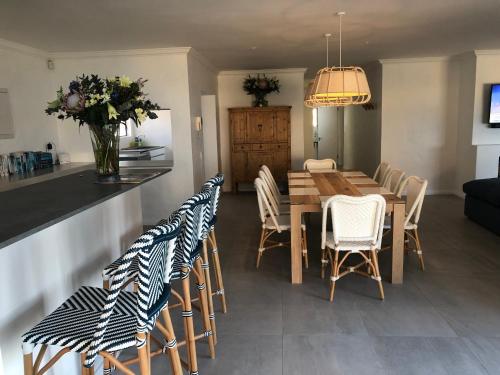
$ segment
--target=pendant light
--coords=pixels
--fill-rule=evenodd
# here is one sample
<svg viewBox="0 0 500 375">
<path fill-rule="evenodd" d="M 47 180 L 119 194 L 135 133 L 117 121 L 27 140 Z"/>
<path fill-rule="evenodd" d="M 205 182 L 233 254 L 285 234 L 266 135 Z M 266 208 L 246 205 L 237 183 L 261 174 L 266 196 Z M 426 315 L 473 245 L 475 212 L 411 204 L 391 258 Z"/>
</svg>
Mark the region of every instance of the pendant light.
<svg viewBox="0 0 500 375">
<path fill-rule="evenodd" d="M 325 34 L 327 41 L 327 66 L 317 72 L 316 76 L 304 101 L 306 106 L 311 107 L 345 106 L 359 104 L 365 104 L 370 100 L 371 94 L 365 72 L 362 68 L 355 66 L 342 67 L 342 17 L 346 12 L 338 12 L 339 20 L 339 38 L 340 42 L 339 67 L 329 67 L 328 62 L 328 45 L 330 34 Z"/>
</svg>

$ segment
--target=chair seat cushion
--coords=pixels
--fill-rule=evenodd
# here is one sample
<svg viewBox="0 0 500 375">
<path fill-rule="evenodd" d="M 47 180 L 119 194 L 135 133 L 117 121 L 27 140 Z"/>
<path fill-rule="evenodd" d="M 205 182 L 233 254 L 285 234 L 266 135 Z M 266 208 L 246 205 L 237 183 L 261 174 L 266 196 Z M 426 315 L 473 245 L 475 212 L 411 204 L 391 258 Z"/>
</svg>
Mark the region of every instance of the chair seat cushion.
<svg viewBox="0 0 500 375">
<path fill-rule="evenodd" d="M 475 198 L 486 202 L 497 207 L 500 207 L 500 178 L 492 178 L 490 179 L 483 179 L 470 181 L 464 184 L 463 189 L 464 193 Z"/>
<path fill-rule="evenodd" d="M 91 342 L 108 295 L 110 290 L 100 288 L 83 286 L 59 307 L 28 332 L 23 335 L 22 339 L 24 343 L 54 345 L 66 347 L 75 352 L 86 352 Z M 108 324 L 99 350 L 113 352 L 136 345 L 137 319 L 137 294 L 125 291 L 121 291 Z M 165 285 L 169 293 L 171 286 Z"/>
<path fill-rule="evenodd" d="M 291 227 L 291 222 L 290 215 L 282 214 L 278 216 L 277 215 L 276 219 L 280 231 L 289 231 Z M 278 230 L 270 217 L 268 217 L 265 223 L 265 227 L 268 229 L 274 230 Z M 304 231 L 306 228 L 305 224 L 303 223 L 302 222 L 301 226 Z"/>
<path fill-rule="evenodd" d="M 352 252 L 372 250 L 372 245 L 371 241 L 341 241 L 338 246 L 340 251 L 354 251 Z M 328 248 L 335 249 L 336 245 L 335 244 L 332 231 L 326 233 L 326 245 Z"/>
<path fill-rule="evenodd" d="M 385 216 L 384 223 L 384 230 L 388 230 L 392 229 L 391 216 L 389 215 L 387 216 Z M 412 230 L 417 229 L 417 225 L 413 223 L 409 222 L 405 225 L 405 230 Z"/>
</svg>

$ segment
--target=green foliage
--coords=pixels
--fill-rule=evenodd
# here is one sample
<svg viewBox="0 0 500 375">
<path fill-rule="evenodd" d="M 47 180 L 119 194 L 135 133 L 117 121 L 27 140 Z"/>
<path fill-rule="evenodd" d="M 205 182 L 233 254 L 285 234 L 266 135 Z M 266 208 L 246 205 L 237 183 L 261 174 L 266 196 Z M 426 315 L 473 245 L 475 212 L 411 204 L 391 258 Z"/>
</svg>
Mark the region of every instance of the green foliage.
<svg viewBox="0 0 500 375">
<path fill-rule="evenodd" d="M 279 93 L 280 89 L 280 85 L 279 80 L 274 77 L 270 78 L 263 74 L 262 78 L 259 73 L 256 77 L 249 76 L 245 79 L 243 84 L 243 88 L 248 95 L 264 96 L 270 93 L 275 92 Z"/>
<path fill-rule="evenodd" d="M 57 98 L 49 103 L 45 111 L 48 115 L 57 114 L 59 119 L 66 119 L 71 118 L 78 122 L 80 126 L 86 124 L 98 126 L 115 125 L 125 122 L 131 118 L 139 126 L 147 118 L 154 119 L 158 117 L 153 111 L 161 108 L 156 104 L 151 102 L 143 91 L 146 80 L 140 79 L 132 81 L 126 76 L 103 79 L 95 75 L 82 75 L 70 83 L 68 90 L 65 94 L 62 86 L 57 92 Z"/>
</svg>

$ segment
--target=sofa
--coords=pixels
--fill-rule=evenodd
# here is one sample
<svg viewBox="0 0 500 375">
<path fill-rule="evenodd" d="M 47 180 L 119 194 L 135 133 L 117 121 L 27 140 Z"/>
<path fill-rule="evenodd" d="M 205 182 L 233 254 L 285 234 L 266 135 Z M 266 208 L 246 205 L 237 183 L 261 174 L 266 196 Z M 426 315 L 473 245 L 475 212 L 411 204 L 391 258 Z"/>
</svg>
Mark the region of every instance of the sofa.
<svg viewBox="0 0 500 375">
<path fill-rule="evenodd" d="M 468 218 L 499 235 L 500 235 L 500 178 L 491 178 L 469 181 L 463 185 L 463 192 L 466 194 L 464 212 Z"/>
</svg>

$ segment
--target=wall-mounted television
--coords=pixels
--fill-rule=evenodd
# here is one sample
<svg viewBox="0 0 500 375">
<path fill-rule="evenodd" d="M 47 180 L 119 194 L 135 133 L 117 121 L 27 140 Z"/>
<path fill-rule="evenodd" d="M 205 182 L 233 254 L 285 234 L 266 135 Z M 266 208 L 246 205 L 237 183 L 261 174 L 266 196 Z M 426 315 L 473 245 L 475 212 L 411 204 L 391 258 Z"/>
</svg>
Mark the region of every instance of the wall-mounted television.
<svg viewBox="0 0 500 375">
<path fill-rule="evenodd" d="M 493 127 L 500 127 L 500 84 L 492 84 L 491 87 L 490 103 L 489 118 L 489 123 Z"/>
</svg>

